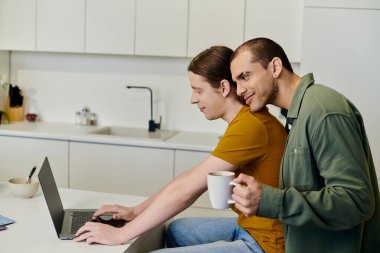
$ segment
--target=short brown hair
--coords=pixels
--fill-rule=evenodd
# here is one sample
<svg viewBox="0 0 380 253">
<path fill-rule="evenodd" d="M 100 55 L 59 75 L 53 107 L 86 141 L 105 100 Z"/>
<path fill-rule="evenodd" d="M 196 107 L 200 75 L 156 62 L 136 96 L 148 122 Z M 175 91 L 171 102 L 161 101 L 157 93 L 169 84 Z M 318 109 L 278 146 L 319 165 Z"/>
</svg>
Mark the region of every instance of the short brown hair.
<svg viewBox="0 0 380 253">
<path fill-rule="evenodd" d="M 219 88 L 221 81 L 225 79 L 230 82 L 230 84 L 236 92 L 236 86 L 233 81 L 230 69 L 230 59 L 233 53 L 233 50 L 227 47 L 223 46 L 214 46 L 198 54 L 190 63 L 188 67 L 188 71 L 190 71 L 205 78 L 206 81 L 210 83 L 213 88 Z"/>
<path fill-rule="evenodd" d="M 249 51 L 252 55 L 252 62 L 259 62 L 266 70 L 268 66 L 272 59 L 276 57 L 280 58 L 284 67 L 293 74 L 293 70 L 291 65 L 285 52 L 281 46 L 272 40 L 265 38 L 255 38 L 247 41 L 237 48 L 231 57 L 231 62 L 241 51 Z"/>
</svg>

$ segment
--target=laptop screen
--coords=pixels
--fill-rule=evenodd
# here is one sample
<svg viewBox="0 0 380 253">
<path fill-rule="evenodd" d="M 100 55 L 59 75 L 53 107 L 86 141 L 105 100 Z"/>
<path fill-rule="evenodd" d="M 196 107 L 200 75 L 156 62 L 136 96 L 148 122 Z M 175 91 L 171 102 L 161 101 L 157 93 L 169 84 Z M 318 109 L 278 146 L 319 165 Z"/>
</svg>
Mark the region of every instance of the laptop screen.
<svg viewBox="0 0 380 253">
<path fill-rule="evenodd" d="M 49 211 L 53 221 L 57 234 L 59 235 L 63 221 L 64 215 L 64 211 L 62 203 L 59 195 L 57 186 L 47 157 L 46 157 L 40 170 L 38 175 L 41 187 L 47 203 Z"/>
</svg>

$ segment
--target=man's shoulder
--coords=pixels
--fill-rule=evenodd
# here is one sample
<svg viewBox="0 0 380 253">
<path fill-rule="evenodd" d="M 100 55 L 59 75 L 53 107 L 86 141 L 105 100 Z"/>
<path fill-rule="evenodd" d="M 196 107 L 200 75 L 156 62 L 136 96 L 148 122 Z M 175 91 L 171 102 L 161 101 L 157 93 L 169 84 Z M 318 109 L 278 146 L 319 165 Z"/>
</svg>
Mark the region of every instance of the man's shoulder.
<svg viewBox="0 0 380 253">
<path fill-rule="evenodd" d="M 309 87 L 304 96 L 302 104 L 301 110 L 305 110 L 311 116 L 316 115 L 314 116 L 320 117 L 323 115 L 335 113 L 338 114 L 351 114 L 351 104 L 345 96 L 339 92 L 327 86 L 319 84 L 315 84 Z"/>
</svg>

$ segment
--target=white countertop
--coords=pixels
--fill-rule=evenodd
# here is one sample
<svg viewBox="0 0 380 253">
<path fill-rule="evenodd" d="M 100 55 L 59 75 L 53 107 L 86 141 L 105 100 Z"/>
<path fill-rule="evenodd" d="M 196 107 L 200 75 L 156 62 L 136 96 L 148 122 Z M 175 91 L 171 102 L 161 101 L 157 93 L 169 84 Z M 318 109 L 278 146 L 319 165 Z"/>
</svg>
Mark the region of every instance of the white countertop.
<svg viewBox="0 0 380 253">
<path fill-rule="evenodd" d="M 66 253 L 87 252 L 96 253 L 109 252 L 107 253 L 118 252 L 123 252 L 128 248 L 131 243 L 116 246 L 96 245 L 89 245 L 85 243 L 78 243 L 68 240 L 59 240 L 55 231 L 44 197 L 40 187 L 37 194 L 32 198 L 22 198 L 14 197 L 10 192 L 8 182 L 0 182 L 0 214 L 16 221 L 16 223 L 7 226 L 6 230 L 0 232 L 0 253 L 14 252 L 43 253 Z M 89 208 L 94 209 L 98 208 L 103 204 L 110 204 L 117 203 L 128 206 L 135 205 L 145 200 L 143 197 L 78 190 L 68 189 L 59 189 L 64 208 Z"/>
<path fill-rule="evenodd" d="M 180 132 L 165 141 L 152 139 L 137 138 L 92 134 L 88 133 L 103 126 L 86 126 L 63 123 L 41 122 L 25 122 L 18 122 L 0 125 L 0 135 L 5 136 L 25 137 L 47 139 L 61 140 L 98 143 L 124 145 L 141 146 L 159 148 L 175 149 L 212 152 L 219 140 L 220 135 L 213 133 Z"/>
</svg>

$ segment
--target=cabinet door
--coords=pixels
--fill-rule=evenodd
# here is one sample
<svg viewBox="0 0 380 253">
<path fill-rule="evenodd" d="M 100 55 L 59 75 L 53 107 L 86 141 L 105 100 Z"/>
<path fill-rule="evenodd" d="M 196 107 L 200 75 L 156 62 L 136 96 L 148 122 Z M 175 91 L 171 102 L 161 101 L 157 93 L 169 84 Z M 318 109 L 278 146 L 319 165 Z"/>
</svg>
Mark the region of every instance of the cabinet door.
<svg viewBox="0 0 380 253">
<path fill-rule="evenodd" d="M 175 177 L 176 177 L 186 170 L 198 164 L 209 156 L 210 154 L 209 152 L 189 151 L 180 150 L 176 150 L 175 153 Z M 198 207 L 211 207 L 208 194 L 206 191 L 193 205 L 193 206 Z"/>
<path fill-rule="evenodd" d="M 370 146 L 373 157 L 378 179 L 380 177 L 380 130 L 380 113 L 378 109 L 380 89 L 379 80 L 380 32 L 379 26 L 380 22 L 380 3 L 365 1 L 350 1 L 346 2 L 334 1 L 324 2 L 308 1 L 310 5 L 305 7 L 301 73 L 305 74 L 310 72 L 314 73 L 315 80 L 330 87 L 344 94 L 360 111 L 363 117 Z"/>
<path fill-rule="evenodd" d="M 40 51 L 74 52 L 84 52 L 84 44 L 85 0 L 37 0 L 37 50 Z"/>
<path fill-rule="evenodd" d="M 281 45 L 287 54 L 288 57 L 291 62 L 300 62 L 301 48 L 302 20 L 303 0 L 294 0 L 290 1 L 276 0 L 247 0 L 245 30 L 245 41 L 258 37 L 267 37 L 275 41 Z"/>
<path fill-rule="evenodd" d="M 35 39 L 36 25 L 35 21 L 36 15 L 36 0 L 0 0 L 0 49 L 7 50 L 35 50 L 36 46 Z"/>
<path fill-rule="evenodd" d="M 243 42 L 244 24 L 244 14 L 245 0 L 189 0 L 189 25 L 188 48 L 187 56 L 193 57 L 202 51 L 214 45 L 223 45 L 232 48 L 233 50 Z"/>
<path fill-rule="evenodd" d="M 149 196 L 155 193 L 172 180 L 173 174 L 173 166 L 174 152 L 173 150 L 138 147 L 88 143 L 70 142 L 70 188 L 73 188 L 106 192 L 145 196 Z"/>
<path fill-rule="evenodd" d="M 128 54 L 134 54 L 135 9 L 135 0 L 87 0 L 86 17 L 86 30 L 85 51 L 92 53 Z"/>
<path fill-rule="evenodd" d="M 166 56 L 186 56 L 187 25 L 188 5 L 188 0 L 138 0 L 136 9 L 136 44 L 135 55 Z"/>
<path fill-rule="evenodd" d="M 36 177 L 46 156 L 49 158 L 49 159 L 56 182 L 59 187 L 68 187 L 68 141 L 38 139 L 18 137 L 0 136 L 0 180 L 6 181 L 14 177 L 28 177 L 28 175 L 33 166 L 38 166 L 34 177 Z"/>
</svg>

